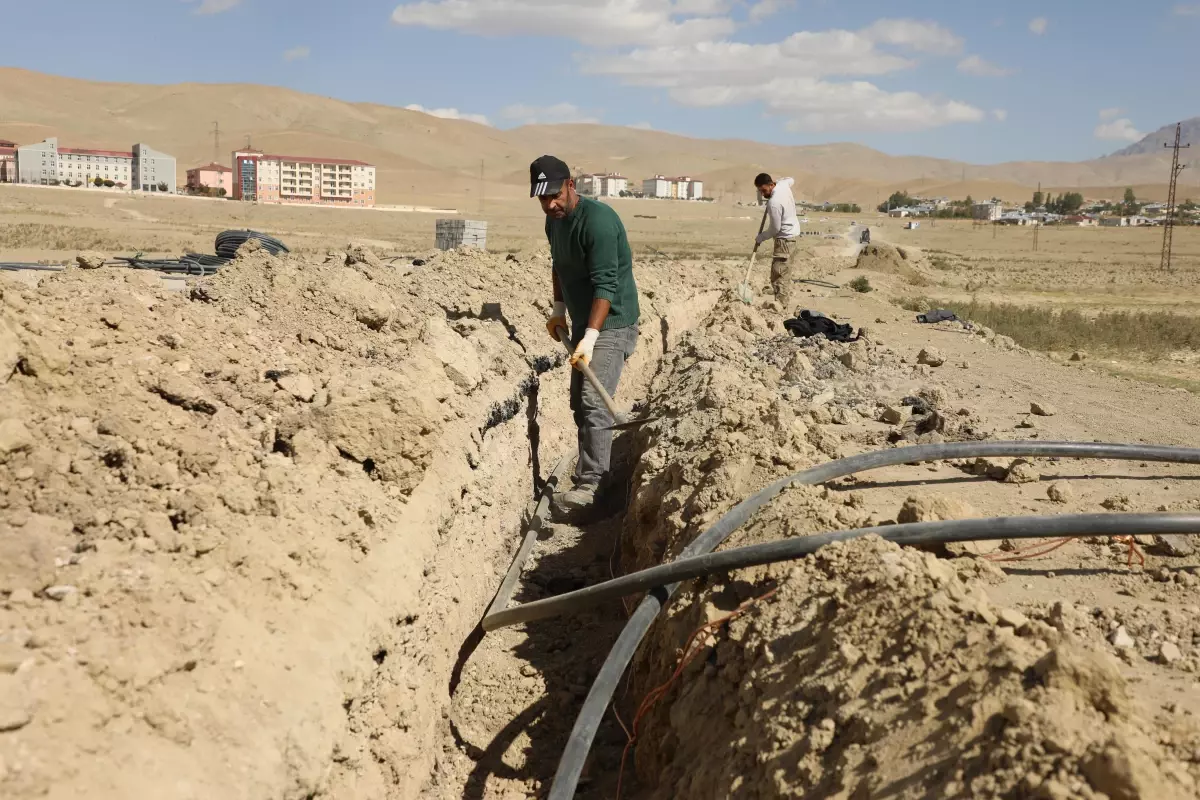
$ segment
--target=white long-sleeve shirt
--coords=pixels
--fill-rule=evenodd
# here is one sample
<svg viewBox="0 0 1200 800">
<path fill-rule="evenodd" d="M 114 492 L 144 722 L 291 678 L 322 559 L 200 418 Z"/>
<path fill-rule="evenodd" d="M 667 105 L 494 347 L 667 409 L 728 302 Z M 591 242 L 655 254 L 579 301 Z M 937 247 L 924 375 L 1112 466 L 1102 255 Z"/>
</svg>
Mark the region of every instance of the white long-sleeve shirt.
<svg viewBox="0 0 1200 800">
<path fill-rule="evenodd" d="M 791 178 L 782 178 L 776 185 L 767 203 L 768 224 L 755 240 L 760 244 L 772 238 L 792 239 L 799 235 L 799 226 L 794 197 L 791 188 L 795 180 Z"/>
</svg>

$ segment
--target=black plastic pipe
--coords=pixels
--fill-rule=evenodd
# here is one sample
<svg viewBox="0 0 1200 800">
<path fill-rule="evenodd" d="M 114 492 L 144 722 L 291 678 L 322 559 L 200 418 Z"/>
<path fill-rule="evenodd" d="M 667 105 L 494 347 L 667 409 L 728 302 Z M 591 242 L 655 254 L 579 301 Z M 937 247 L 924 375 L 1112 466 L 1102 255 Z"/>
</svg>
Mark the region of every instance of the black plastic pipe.
<svg viewBox="0 0 1200 800">
<path fill-rule="evenodd" d="M 1001 517 L 886 525 L 831 532 L 757 544 L 680 559 L 578 590 L 499 611 L 483 619 L 483 626 L 486 631 L 577 612 L 604 602 L 648 590 L 655 587 L 737 569 L 797 559 L 811 554 L 826 545 L 874 534 L 901 545 L 923 545 L 984 540 L 1186 533 L 1200 534 L 1200 513 L 1096 513 L 1064 515 Z"/>
<path fill-rule="evenodd" d="M 960 442 L 914 446 L 876 451 L 828 462 L 778 480 L 735 506 L 680 553 L 681 559 L 710 553 L 761 508 L 791 485 L 815 485 L 866 470 L 902 464 L 975 457 L 1056 457 L 1129 460 L 1200 464 L 1200 449 L 1167 446 L 1106 443 L 1002 441 L 998 442 Z M 549 800 L 572 800 L 585 762 L 604 713 L 629 662 L 658 613 L 680 588 L 677 582 L 655 588 L 644 598 L 628 621 L 598 672 L 565 746 L 548 796 Z"/>
</svg>

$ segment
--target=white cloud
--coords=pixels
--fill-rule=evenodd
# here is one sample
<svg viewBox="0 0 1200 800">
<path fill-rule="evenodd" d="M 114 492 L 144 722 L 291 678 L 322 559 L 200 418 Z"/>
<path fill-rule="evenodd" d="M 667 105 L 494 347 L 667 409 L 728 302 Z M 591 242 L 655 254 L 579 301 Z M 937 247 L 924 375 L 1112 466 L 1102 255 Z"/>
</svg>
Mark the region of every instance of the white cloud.
<svg viewBox="0 0 1200 800">
<path fill-rule="evenodd" d="M 955 55 L 963 50 L 963 39 L 935 22 L 904 19 L 880 19 L 861 32 L 864 36 L 877 43 L 894 45 L 917 52 L 939 55 Z"/>
<path fill-rule="evenodd" d="M 1103 121 L 1109 121 L 1118 118 L 1123 113 L 1123 109 L 1118 107 L 1102 109 L 1099 113 L 1099 119 Z"/>
<path fill-rule="evenodd" d="M 573 104 L 565 102 L 543 107 L 521 104 L 510 105 L 501 110 L 500 117 L 520 125 L 546 124 L 585 123 L 596 123 L 600 121 L 598 117 L 589 114 Z"/>
<path fill-rule="evenodd" d="M 283 59 L 288 62 L 305 59 L 309 57 L 311 51 L 308 46 L 300 45 L 286 50 L 283 54 Z"/>
<path fill-rule="evenodd" d="M 643 48 L 625 52 L 580 58 L 583 72 L 616 77 L 626 84 L 666 88 L 674 101 L 689 107 L 719 107 L 761 102 L 769 114 L 783 117 L 791 130 L 830 131 L 876 130 L 881 131 L 917 130 L 957 122 L 978 122 L 986 113 L 965 103 L 906 91 L 888 92 L 869 82 L 830 82 L 823 77 L 847 75 L 882 75 L 904 70 L 918 63 L 912 57 L 884 51 L 880 44 L 910 51 L 949 54 L 961 50 L 961 39 L 935 23 L 883 19 L 860 31 L 832 30 L 817 32 L 800 31 L 777 43 L 757 44 L 723 41 Z M 789 76 L 764 80 L 768 75 Z"/>
<path fill-rule="evenodd" d="M 1185 4 L 1181 3 L 1175 5 L 1172 10 L 1172 13 L 1177 16 L 1200 16 L 1200 4 Z"/>
<path fill-rule="evenodd" d="M 1118 118 L 1110 122 L 1102 123 L 1095 128 L 1094 135 L 1097 139 L 1136 142 L 1145 135 L 1137 130 L 1129 118 Z"/>
<path fill-rule="evenodd" d="M 636 123 L 626 126 L 626 127 L 637 130 L 648 130 L 646 131 L 655 130 L 651 123 L 644 121 Z"/>
<path fill-rule="evenodd" d="M 628 84 L 666 87 L 759 84 L 765 75 L 797 75 L 815 77 L 843 74 L 870 75 L 886 74 L 913 66 L 915 62 L 903 57 L 879 51 L 871 40 L 857 33 L 846 31 L 830 31 L 815 33 L 800 31 L 780 42 L 767 44 L 751 44 L 724 41 L 639 49 L 630 52 L 582 59 L 580 65 L 585 73 L 619 76 Z"/>
<path fill-rule="evenodd" d="M 957 70 L 962 73 L 979 77 L 1002 77 L 1012 74 L 1012 70 L 991 63 L 976 55 L 970 55 L 959 61 L 957 65 Z"/>
<path fill-rule="evenodd" d="M 991 113 L 994 119 L 998 121 L 1003 122 L 1007 120 L 1008 114 L 1007 110 L 1003 109 L 993 109 Z"/>
<path fill-rule="evenodd" d="M 195 14 L 204 15 L 221 13 L 232 9 L 240 4 L 242 0 L 201 0 L 200 4 L 194 11 Z"/>
<path fill-rule="evenodd" d="M 428 109 L 418 104 L 410 104 L 404 107 L 408 110 L 417 112 L 440 118 L 446 119 L 463 120 L 477 123 L 482 125 L 491 126 L 491 124 L 485 115 L 461 112 L 455 108 L 442 108 Z"/>
<path fill-rule="evenodd" d="M 398 5 L 390 18 L 396 24 L 458 31 L 481 35 L 508 35 L 569 37 L 584 43 L 614 46 L 655 42 L 668 44 L 698 42 L 725 36 L 733 32 L 735 25 L 729 16 L 713 16 L 713 12 L 726 9 L 726 3 L 712 0 L 685 0 L 677 4 L 668 0 L 419 0 Z"/>
<path fill-rule="evenodd" d="M 836 76 L 858 78 L 895 73 L 914 67 L 925 57 L 961 56 L 964 39 L 937 22 L 908 19 L 880 19 L 859 30 L 798 31 L 781 41 L 753 44 L 729 39 L 736 26 L 729 11 L 742 0 L 406 0 L 393 11 L 393 23 L 482 35 L 542 36 L 575 39 L 590 48 L 576 55 L 578 67 L 583 73 L 613 77 L 625 84 L 664 88 L 678 104 L 702 108 L 760 102 L 768 114 L 782 117 L 793 130 L 917 130 L 957 122 L 978 122 L 986 117 L 985 111 L 952 99 L 910 91 L 889 91 L 865 81 L 835 82 L 825 79 Z M 503 110 L 500 117 L 515 124 L 578 122 L 597 122 L 597 117 L 567 102 L 548 107 L 516 105 Z M 764 18 L 794 0 L 757 0 L 747 13 L 751 21 Z M 965 59 L 968 67 L 999 70 L 976 57 Z"/>
<path fill-rule="evenodd" d="M 787 7 L 794 5 L 794 0 L 760 0 L 749 8 L 748 19 L 753 23 L 759 22 L 772 16 Z"/>
<path fill-rule="evenodd" d="M 1040 36 L 1044 34 L 1048 27 L 1048 20 L 1044 17 L 1038 17 L 1031 20 L 1028 26 L 1029 30 L 1036 35 Z"/>
</svg>

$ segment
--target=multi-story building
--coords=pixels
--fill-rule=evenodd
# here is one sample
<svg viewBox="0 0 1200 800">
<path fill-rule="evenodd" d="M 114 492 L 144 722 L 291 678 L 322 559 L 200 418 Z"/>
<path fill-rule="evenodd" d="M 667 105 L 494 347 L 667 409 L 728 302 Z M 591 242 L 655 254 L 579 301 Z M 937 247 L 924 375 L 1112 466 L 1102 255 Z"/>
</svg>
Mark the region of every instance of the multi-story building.
<svg viewBox="0 0 1200 800">
<path fill-rule="evenodd" d="M 657 174 L 655 178 L 643 180 L 643 192 L 646 197 L 669 199 L 698 200 L 703 196 L 703 182 L 686 176 L 676 177 L 665 177 Z"/>
<path fill-rule="evenodd" d="M 174 157 L 155 150 L 144 144 L 133 145 L 133 186 L 145 192 L 165 191 L 173 194 L 177 192 L 176 175 L 177 164 Z"/>
<path fill-rule="evenodd" d="M 231 196 L 233 191 L 233 170 L 229 167 L 214 162 L 209 164 L 187 170 L 187 181 L 186 185 L 189 191 L 198 192 L 205 189 L 220 196 Z"/>
<path fill-rule="evenodd" d="M 972 210 L 973 218 L 977 220 L 991 221 L 994 222 L 999 220 L 1004 212 L 1001 203 L 993 201 L 983 202 L 975 203 Z"/>
<path fill-rule="evenodd" d="M 65 183 L 72 185 L 94 184 L 98 180 L 103 184 L 110 182 L 113 186 L 151 192 L 167 191 L 174 193 L 176 184 L 174 157 L 156 151 L 143 144 L 135 144 L 131 151 L 120 151 L 59 147 L 57 138 L 51 137 L 40 143 L 16 146 L 16 182 L 29 184 L 54 185 Z"/>
<path fill-rule="evenodd" d="M 16 183 L 16 143 L 5 140 L 0 140 L 0 183 Z"/>
<path fill-rule="evenodd" d="M 75 185 L 94 184 L 95 180 L 111 181 L 114 186 L 124 188 L 130 186 L 133 164 L 133 156 L 132 152 L 85 149 L 58 147 L 58 181 Z"/>
<path fill-rule="evenodd" d="M 581 194 L 599 197 L 617 197 L 628 190 L 628 179 L 618 174 L 609 174 L 598 173 L 583 175 L 577 180 L 577 188 Z"/>
<path fill-rule="evenodd" d="M 58 166 L 59 156 L 57 138 L 50 138 L 36 144 L 17 146 L 16 152 L 18 183 L 31 184 L 52 185 L 58 183 Z"/>
<path fill-rule="evenodd" d="M 306 157 L 270 154 L 248 148 L 233 152 L 233 198 L 241 200 L 276 203 L 315 204 L 354 207 L 371 207 L 375 205 L 376 189 L 376 170 L 374 166 L 358 160 Z"/>
</svg>

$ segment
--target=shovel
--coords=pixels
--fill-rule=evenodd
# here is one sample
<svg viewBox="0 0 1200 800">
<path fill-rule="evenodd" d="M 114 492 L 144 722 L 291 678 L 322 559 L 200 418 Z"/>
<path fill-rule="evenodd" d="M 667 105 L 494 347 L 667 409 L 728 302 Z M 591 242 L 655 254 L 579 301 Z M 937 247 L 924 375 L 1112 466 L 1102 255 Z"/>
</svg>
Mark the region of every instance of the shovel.
<svg viewBox="0 0 1200 800">
<path fill-rule="evenodd" d="M 604 404 L 614 419 L 615 423 L 600 430 L 623 430 L 635 428 L 647 423 L 662 419 L 661 415 L 633 420 L 626 419 L 624 414 L 619 412 L 613 400 L 601 383 L 588 363 L 581 363 L 577 369 L 582 372 L 585 378 L 600 396 Z M 569 354 L 574 354 L 567 329 L 558 326 L 557 331 L 560 340 L 566 348 Z"/>
<path fill-rule="evenodd" d="M 751 272 L 753 268 L 759 243 L 756 236 L 756 243 L 752 252 L 744 281 L 737 288 L 737 293 L 742 302 L 749 305 L 753 302 L 754 294 L 749 282 Z M 758 233 L 761 234 L 765 226 L 769 210 L 765 208 Z"/>
</svg>

